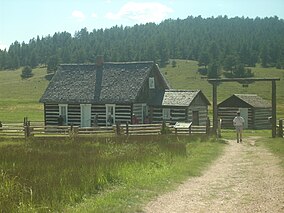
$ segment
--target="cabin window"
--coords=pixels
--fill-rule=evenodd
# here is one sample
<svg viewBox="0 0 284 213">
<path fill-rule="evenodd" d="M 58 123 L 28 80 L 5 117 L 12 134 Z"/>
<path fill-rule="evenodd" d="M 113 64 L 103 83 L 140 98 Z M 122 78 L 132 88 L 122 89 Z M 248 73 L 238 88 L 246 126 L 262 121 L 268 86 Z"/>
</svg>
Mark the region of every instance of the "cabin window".
<svg viewBox="0 0 284 213">
<path fill-rule="evenodd" d="M 163 111 L 163 119 L 167 120 L 171 118 L 170 112 L 170 108 L 164 108 Z"/>
<path fill-rule="evenodd" d="M 155 89 L 155 82 L 154 77 L 150 77 L 149 80 L 149 88 L 151 89 Z"/>
<path fill-rule="evenodd" d="M 60 125 L 64 125 L 68 124 L 68 105 L 66 104 L 59 104 L 59 117 L 62 117 L 63 121 L 62 122 L 59 118 L 58 121 L 59 119 L 58 124 Z"/>
<path fill-rule="evenodd" d="M 111 125 L 115 124 L 115 105 L 113 104 L 106 104 L 106 125 L 109 126 L 113 126 Z"/>
</svg>

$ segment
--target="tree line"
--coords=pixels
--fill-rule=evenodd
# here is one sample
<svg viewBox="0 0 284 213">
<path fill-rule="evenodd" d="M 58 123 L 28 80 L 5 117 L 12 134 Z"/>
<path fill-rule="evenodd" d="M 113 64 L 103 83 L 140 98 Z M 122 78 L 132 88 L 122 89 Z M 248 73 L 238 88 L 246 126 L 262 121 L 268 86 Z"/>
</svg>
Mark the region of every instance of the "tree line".
<svg viewBox="0 0 284 213">
<path fill-rule="evenodd" d="M 225 16 L 206 18 L 189 16 L 185 19 L 169 19 L 165 20 L 159 24 L 151 23 L 136 25 L 132 27 L 115 26 L 108 29 L 95 29 L 90 32 L 85 28 L 78 31 L 72 36 L 69 32 L 57 32 L 52 36 L 50 35 L 43 37 L 32 38 L 28 43 L 15 41 L 7 50 L 0 50 L 0 70 L 11 69 L 16 69 L 23 66 L 29 66 L 33 68 L 39 65 L 46 65 L 51 72 L 55 70 L 58 64 L 63 63 L 94 63 L 96 55 L 104 55 L 105 61 L 119 62 L 122 61 L 155 61 L 162 67 L 171 59 L 181 59 L 198 60 L 202 72 L 206 72 L 210 70 L 212 75 L 218 73 L 221 68 L 226 71 L 228 76 L 238 74 L 242 70 L 243 75 L 249 75 L 249 71 L 244 67 L 252 67 L 259 63 L 264 67 L 271 67 L 284 68 L 284 20 L 277 17 L 256 18 L 254 19 L 241 17 L 229 18 Z"/>
</svg>

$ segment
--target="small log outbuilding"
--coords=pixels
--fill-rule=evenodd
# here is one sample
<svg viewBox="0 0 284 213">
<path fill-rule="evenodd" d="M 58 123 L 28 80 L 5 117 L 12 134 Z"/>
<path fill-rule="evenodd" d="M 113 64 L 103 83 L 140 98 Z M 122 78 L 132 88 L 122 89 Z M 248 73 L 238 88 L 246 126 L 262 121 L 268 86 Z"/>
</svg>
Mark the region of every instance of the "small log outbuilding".
<svg viewBox="0 0 284 213">
<path fill-rule="evenodd" d="M 44 111 L 45 125 L 59 125 L 59 118 L 62 119 L 62 125 L 74 125 L 83 127 L 112 125 L 116 123 L 155 123 L 170 119 L 174 121 L 189 121 L 193 120 L 198 125 L 204 125 L 207 114 L 209 102 L 205 97 L 201 91 L 167 91 L 170 87 L 161 72 L 158 66 L 153 62 L 146 62 L 104 63 L 102 58 L 98 58 L 96 64 L 66 64 L 60 65 L 58 69 L 40 100 L 44 105 Z"/>
<path fill-rule="evenodd" d="M 166 90 L 161 93 L 156 95 L 152 101 L 150 102 L 151 116 L 154 123 L 159 123 L 165 121 L 170 123 L 183 122 L 191 122 L 195 126 L 206 126 L 207 122 L 208 112 L 208 107 L 210 104 L 210 102 L 200 90 L 189 91 L 191 90 L 176 90 L 172 89 L 170 90 Z"/>
<path fill-rule="evenodd" d="M 240 111 L 241 115 L 245 120 L 245 128 L 252 129 L 267 129 L 271 128 L 271 124 L 269 120 L 272 114 L 272 108 L 270 102 L 265 100 L 257 95 L 255 94 L 235 94 L 218 104 L 218 117 L 222 119 L 222 128 L 234 128 L 232 121 L 235 116 L 237 111 Z"/>
</svg>

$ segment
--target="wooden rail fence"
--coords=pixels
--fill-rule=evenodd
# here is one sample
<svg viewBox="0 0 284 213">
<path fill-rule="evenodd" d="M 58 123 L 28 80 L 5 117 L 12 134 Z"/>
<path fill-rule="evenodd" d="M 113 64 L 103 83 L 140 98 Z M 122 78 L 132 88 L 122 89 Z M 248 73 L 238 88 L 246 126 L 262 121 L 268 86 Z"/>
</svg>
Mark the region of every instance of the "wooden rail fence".
<svg viewBox="0 0 284 213">
<path fill-rule="evenodd" d="M 84 136 L 97 135 L 101 134 L 106 135 L 148 135 L 171 134 L 189 134 L 205 134 L 208 132 L 206 126 L 192 126 L 192 123 L 186 123 L 183 125 L 177 126 L 179 125 L 159 124 L 134 124 L 136 125 L 128 124 L 118 124 L 111 126 L 101 127 L 89 127 L 67 126 L 45 126 L 39 123 L 31 124 L 32 123 L 27 121 L 23 123 L 5 124 L 0 124 L 0 137 L 26 138 L 31 137 L 47 137 L 52 136 L 61 137 Z"/>
</svg>

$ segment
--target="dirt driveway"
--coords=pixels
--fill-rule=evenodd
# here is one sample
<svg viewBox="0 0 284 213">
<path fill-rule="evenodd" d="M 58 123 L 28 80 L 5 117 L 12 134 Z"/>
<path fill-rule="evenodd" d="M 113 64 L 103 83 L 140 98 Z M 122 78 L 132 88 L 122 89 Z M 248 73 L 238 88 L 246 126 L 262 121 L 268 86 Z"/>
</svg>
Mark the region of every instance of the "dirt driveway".
<svg viewBox="0 0 284 213">
<path fill-rule="evenodd" d="M 151 213 L 183 213 L 188 212 L 192 213 L 199 212 L 227 212 L 272 212 L 280 212 L 284 213 L 284 171 L 279 165 L 280 159 L 275 156 L 262 146 L 255 146 L 256 137 L 252 137 L 239 144 L 234 141 L 229 141 L 224 153 L 221 157 L 214 162 L 212 166 L 199 177 L 191 178 L 179 186 L 176 190 L 163 195 L 151 202 L 144 208 L 144 212 Z"/>
</svg>

